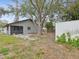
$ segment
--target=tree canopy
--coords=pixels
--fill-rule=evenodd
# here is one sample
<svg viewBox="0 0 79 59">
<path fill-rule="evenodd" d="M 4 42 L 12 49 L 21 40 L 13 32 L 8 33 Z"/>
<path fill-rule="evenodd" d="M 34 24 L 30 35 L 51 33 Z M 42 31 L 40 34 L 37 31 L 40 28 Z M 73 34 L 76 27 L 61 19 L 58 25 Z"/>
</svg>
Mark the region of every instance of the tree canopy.
<svg viewBox="0 0 79 59">
<path fill-rule="evenodd" d="M 5 20 L 0 20 L 0 28 L 4 26 L 9 22 Z"/>
<path fill-rule="evenodd" d="M 0 7 L 0 18 L 3 14 L 4 16 L 7 12 L 8 14 L 8 10 L 3 9 L 5 8 Z"/>
<path fill-rule="evenodd" d="M 60 2 L 59 4 L 59 0 L 29 0 L 27 5 L 26 1 L 27 2 L 28 1 L 24 0 L 23 4 L 22 5 L 22 9 L 21 7 L 22 11 L 22 15 L 26 16 L 26 12 L 30 15 L 33 20 L 33 17 L 35 17 L 35 22 L 34 23 L 38 24 L 39 28 L 39 33 L 41 31 L 44 23 L 47 19 L 47 17 L 48 15 L 50 19 L 50 17 L 53 13 L 54 12 L 58 12 L 58 10 L 61 14 L 63 9 L 64 10 L 63 6 Z"/>
<path fill-rule="evenodd" d="M 71 20 L 79 20 L 79 1 L 77 0 L 77 1 L 69 6 L 66 13 L 67 13 L 67 18 Z"/>
</svg>

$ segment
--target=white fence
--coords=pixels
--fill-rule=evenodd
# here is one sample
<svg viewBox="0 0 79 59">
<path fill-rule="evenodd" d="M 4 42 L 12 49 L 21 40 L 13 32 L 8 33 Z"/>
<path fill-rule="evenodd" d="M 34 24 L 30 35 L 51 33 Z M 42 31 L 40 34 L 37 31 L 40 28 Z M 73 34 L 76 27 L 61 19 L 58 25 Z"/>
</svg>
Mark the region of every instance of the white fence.
<svg viewBox="0 0 79 59">
<path fill-rule="evenodd" d="M 56 28 L 55 26 L 56 32 L 55 31 L 56 37 L 59 36 L 64 33 L 68 32 L 72 35 L 77 35 L 78 34 L 79 36 L 79 20 L 75 20 L 77 21 L 72 21 L 64 22 L 56 23 Z"/>
</svg>

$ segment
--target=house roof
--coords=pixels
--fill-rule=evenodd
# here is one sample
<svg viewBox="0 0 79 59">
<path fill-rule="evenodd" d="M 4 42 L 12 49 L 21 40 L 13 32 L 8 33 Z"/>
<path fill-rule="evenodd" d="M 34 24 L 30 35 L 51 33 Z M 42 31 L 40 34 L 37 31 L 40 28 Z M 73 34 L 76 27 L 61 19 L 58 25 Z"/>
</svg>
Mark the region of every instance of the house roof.
<svg viewBox="0 0 79 59">
<path fill-rule="evenodd" d="M 29 21 L 33 22 L 32 19 L 27 19 L 25 20 L 19 21 L 6 24 L 4 27 L 5 27 L 12 24 L 19 23 L 27 21 Z"/>
</svg>

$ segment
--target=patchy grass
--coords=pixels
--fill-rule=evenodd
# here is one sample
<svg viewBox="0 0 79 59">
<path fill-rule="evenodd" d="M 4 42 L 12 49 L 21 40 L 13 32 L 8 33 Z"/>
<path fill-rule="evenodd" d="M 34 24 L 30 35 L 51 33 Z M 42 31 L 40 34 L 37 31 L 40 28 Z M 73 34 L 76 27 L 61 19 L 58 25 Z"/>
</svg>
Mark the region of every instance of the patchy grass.
<svg viewBox="0 0 79 59">
<path fill-rule="evenodd" d="M 12 44 L 17 42 L 17 40 L 15 39 L 18 39 L 12 36 L 1 34 L 0 35 L 0 43 L 5 44 Z"/>
<path fill-rule="evenodd" d="M 8 48 L 1 48 L 0 51 L 1 54 L 6 55 L 8 54 L 9 50 Z"/>
<path fill-rule="evenodd" d="M 14 36 L 3 35 L 5 34 L 0 34 L 0 59 L 79 59 L 79 50 L 76 50 L 72 49 L 72 51 L 68 51 L 70 50 L 68 49 L 63 45 L 55 43 L 54 40 L 51 39 L 55 39 L 52 37 L 55 35 L 48 35 L 50 34 L 39 36 L 36 35 L 31 38 L 33 38 L 37 37 L 37 39 L 35 40 L 26 40 L 28 39 L 25 40 L 13 37 Z"/>
<path fill-rule="evenodd" d="M 3 59 L 43 59 L 43 52 L 41 48 L 38 49 L 35 47 L 38 43 L 39 41 L 40 43 L 39 39 L 35 41 L 29 40 L 24 40 L 17 38 L 16 38 L 12 36 L 1 34 L 0 35 L 0 53 L 3 57 Z"/>
</svg>

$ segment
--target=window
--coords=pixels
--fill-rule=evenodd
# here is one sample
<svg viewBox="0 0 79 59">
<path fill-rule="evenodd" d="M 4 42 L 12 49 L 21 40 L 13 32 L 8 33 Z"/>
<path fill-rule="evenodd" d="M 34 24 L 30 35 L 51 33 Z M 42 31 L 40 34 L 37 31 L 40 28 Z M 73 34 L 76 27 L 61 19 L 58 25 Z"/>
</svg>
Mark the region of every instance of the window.
<svg viewBox="0 0 79 59">
<path fill-rule="evenodd" d="M 29 30 L 31 30 L 31 27 L 26 28 Z"/>
<path fill-rule="evenodd" d="M 14 28 L 13 26 L 14 30 L 19 30 L 19 26 L 14 26 Z"/>
<path fill-rule="evenodd" d="M 12 26 L 12 29 L 15 30 L 22 30 L 24 28 L 21 26 Z"/>
</svg>

